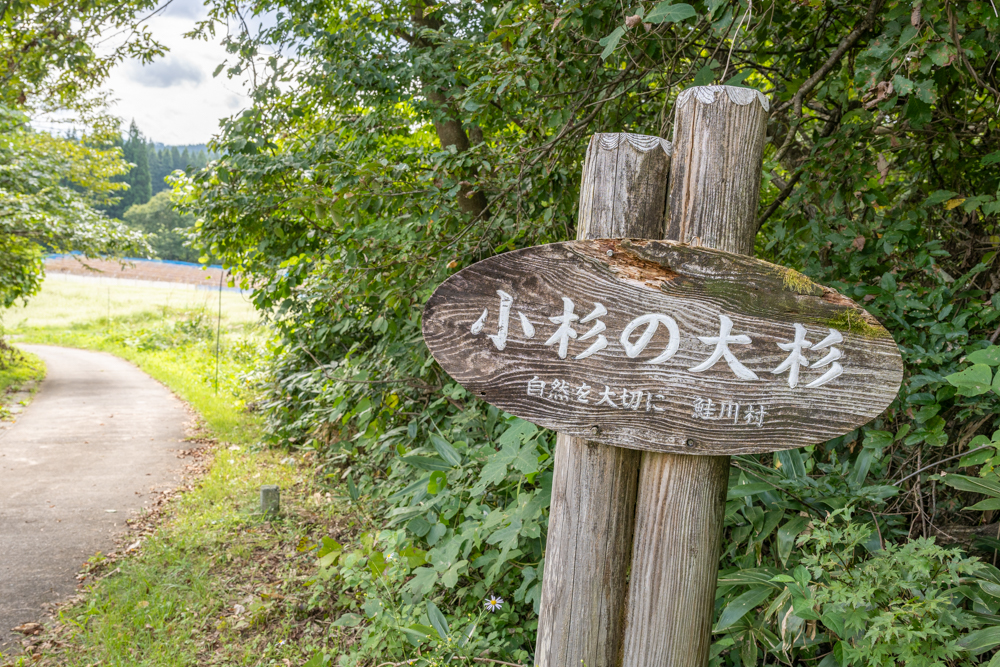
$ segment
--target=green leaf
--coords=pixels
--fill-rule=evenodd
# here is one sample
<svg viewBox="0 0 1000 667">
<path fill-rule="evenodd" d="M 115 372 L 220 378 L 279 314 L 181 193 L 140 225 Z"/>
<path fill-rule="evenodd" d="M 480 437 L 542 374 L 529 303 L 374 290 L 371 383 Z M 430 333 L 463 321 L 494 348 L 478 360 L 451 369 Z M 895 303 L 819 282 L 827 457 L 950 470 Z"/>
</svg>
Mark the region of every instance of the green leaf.
<svg viewBox="0 0 1000 667">
<path fill-rule="evenodd" d="M 430 494 L 435 495 L 448 486 L 447 475 L 442 471 L 435 471 L 431 473 L 428 483 L 427 489 Z"/>
<path fill-rule="evenodd" d="M 599 41 L 600 45 L 605 47 L 600 55 L 601 59 L 605 60 L 613 53 L 626 29 L 624 26 L 619 26 L 610 34 Z"/>
<path fill-rule="evenodd" d="M 995 597 L 1000 598 L 1000 585 L 994 582 L 980 580 L 978 583 L 980 588 L 988 595 Z"/>
<path fill-rule="evenodd" d="M 421 624 L 414 623 L 408 627 L 399 627 L 398 629 L 405 634 L 412 644 L 419 646 L 429 640 L 435 632 L 434 628 Z"/>
<path fill-rule="evenodd" d="M 693 80 L 692 85 L 697 86 L 702 86 L 710 84 L 715 78 L 715 73 L 711 66 L 712 65 L 706 65 L 698 71 Z"/>
<path fill-rule="evenodd" d="M 980 465 L 991 458 L 996 454 L 995 450 L 985 449 L 981 451 L 963 456 L 960 460 L 959 465 L 963 467 L 969 466 Z"/>
<path fill-rule="evenodd" d="M 722 84 L 729 86 L 741 86 L 743 82 L 749 75 L 753 73 L 753 69 L 747 68 L 740 72 Z"/>
<path fill-rule="evenodd" d="M 448 442 L 443 438 L 433 433 L 430 437 L 432 445 L 444 461 L 455 467 L 460 466 L 462 458 L 458 451 Z"/>
<path fill-rule="evenodd" d="M 986 364 L 990 366 L 996 366 L 1000 365 L 1000 346 L 992 345 L 990 347 L 978 350 L 967 355 L 966 360 L 975 364 Z"/>
<path fill-rule="evenodd" d="M 419 537 L 425 536 L 431 530 L 431 524 L 422 516 L 417 516 L 410 521 L 407 525 L 407 528 L 412 532 Z"/>
<path fill-rule="evenodd" d="M 506 445 L 515 443 L 519 444 L 527 438 L 537 433 L 538 429 L 534 424 L 518 418 L 505 430 L 498 440 L 498 444 L 502 447 Z"/>
<path fill-rule="evenodd" d="M 421 597 L 433 587 L 437 582 L 438 576 L 436 571 L 430 567 L 419 567 L 413 571 L 413 576 L 405 586 L 417 597 Z"/>
<path fill-rule="evenodd" d="M 933 205 L 942 203 L 955 197 L 957 193 L 944 190 L 938 190 L 931 194 L 924 202 L 925 205 Z"/>
<path fill-rule="evenodd" d="M 778 571 L 774 568 L 766 567 L 741 570 L 720 576 L 717 581 L 721 585 L 751 585 L 755 586 L 764 585 L 780 589 L 782 587 L 771 581 L 778 575 Z"/>
<path fill-rule="evenodd" d="M 321 652 L 317 652 L 301 667 L 323 667 L 327 664 L 328 660 L 327 654 Z"/>
<path fill-rule="evenodd" d="M 763 603 L 773 593 L 773 589 L 769 588 L 754 588 L 733 599 L 724 609 L 716 626 L 712 631 L 716 633 L 720 632 L 731 626 L 738 621 L 752 609 Z"/>
<path fill-rule="evenodd" d="M 348 474 L 346 482 L 347 481 L 348 492 L 351 499 L 355 502 L 359 501 L 360 496 L 359 492 L 353 480 L 353 476 Z"/>
<path fill-rule="evenodd" d="M 656 5 L 644 19 L 644 22 L 651 23 L 676 23 L 687 19 L 697 15 L 697 11 L 690 5 L 685 3 L 671 4 L 671 0 L 667 0 Z"/>
<path fill-rule="evenodd" d="M 806 477 L 805 465 L 802 459 L 801 452 L 796 448 L 791 450 L 782 450 L 775 453 L 775 456 L 780 464 L 780 468 L 785 477 L 789 478 L 798 479 Z"/>
<path fill-rule="evenodd" d="M 752 495 L 775 490 L 773 486 L 769 484 L 761 482 L 750 483 L 737 485 L 730 488 L 727 493 L 727 500 L 746 497 Z"/>
<path fill-rule="evenodd" d="M 975 364 L 969 368 L 960 372 L 945 376 L 945 379 L 952 385 L 959 389 L 959 394 L 965 396 L 976 396 L 990 391 L 992 379 L 992 369 L 987 364 Z"/>
<path fill-rule="evenodd" d="M 963 491 L 978 493 L 995 497 L 1000 497 L 1000 484 L 984 479 L 955 474 L 948 474 L 941 480 L 947 485 Z"/>
<path fill-rule="evenodd" d="M 866 431 L 863 446 L 876 449 L 882 449 L 892 444 L 894 437 L 892 433 L 885 431 Z"/>
<path fill-rule="evenodd" d="M 533 444 L 529 443 L 520 449 L 517 455 L 510 464 L 523 474 L 527 475 L 538 471 L 538 453 L 536 448 Z"/>
<path fill-rule="evenodd" d="M 810 520 L 808 517 L 796 516 L 779 528 L 776 535 L 778 555 L 783 565 L 787 564 L 788 559 L 794 546 L 797 537 L 808 525 Z"/>
<path fill-rule="evenodd" d="M 977 511 L 1000 510 L 1000 498 L 989 498 L 991 499 L 984 500 L 964 509 Z"/>
<path fill-rule="evenodd" d="M 344 550 L 340 544 L 328 537 L 324 537 L 321 542 L 321 545 L 317 552 L 320 567 L 330 567 L 339 558 Z"/>
<path fill-rule="evenodd" d="M 1000 645 L 1000 626 L 993 626 L 971 632 L 963 636 L 957 643 L 958 647 L 976 655 Z"/>
<path fill-rule="evenodd" d="M 351 613 L 347 613 L 338 618 L 332 625 L 336 627 L 355 627 L 363 621 L 363 617 L 357 614 Z"/>
<path fill-rule="evenodd" d="M 452 466 L 446 463 L 442 460 L 435 457 L 414 456 L 410 456 L 398 457 L 403 461 L 411 465 L 415 468 L 432 471 L 445 471 L 450 470 Z"/>
<path fill-rule="evenodd" d="M 428 600 L 426 604 L 426 608 L 430 622 L 440 638 L 445 639 L 449 636 L 450 630 L 446 618 L 433 601 Z"/>
</svg>

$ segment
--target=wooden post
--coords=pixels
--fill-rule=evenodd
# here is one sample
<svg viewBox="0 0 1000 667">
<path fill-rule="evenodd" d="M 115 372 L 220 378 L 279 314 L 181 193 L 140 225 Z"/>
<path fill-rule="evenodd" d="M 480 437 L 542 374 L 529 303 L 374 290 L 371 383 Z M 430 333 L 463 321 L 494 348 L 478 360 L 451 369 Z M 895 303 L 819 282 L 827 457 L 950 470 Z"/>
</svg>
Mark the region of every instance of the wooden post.
<svg viewBox="0 0 1000 667">
<path fill-rule="evenodd" d="M 643 451 L 636 507 L 635 532 L 622 666 L 626 667 L 701 667 L 707 665 L 730 460 L 728 456 L 690 456 Z M 679 96 L 675 109 L 674 156 L 670 174 L 667 238 L 741 254 L 752 254 L 768 108 L 766 99 L 758 91 L 720 86 L 687 89 Z"/>
<path fill-rule="evenodd" d="M 608 446 L 559 434 L 557 443 L 535 661 L 539 667 L 616 667 L 620 662 L 626 593 L 626 574 L 632 548 L 634 505 L 641 452 Z M 655 137 L 627 134 L 596 134 L 591 139 L 584 164 L 578 220 L 577 240 L 620 237 L 660 239 L 663 235 L 670 143 Z"/>
</svg>

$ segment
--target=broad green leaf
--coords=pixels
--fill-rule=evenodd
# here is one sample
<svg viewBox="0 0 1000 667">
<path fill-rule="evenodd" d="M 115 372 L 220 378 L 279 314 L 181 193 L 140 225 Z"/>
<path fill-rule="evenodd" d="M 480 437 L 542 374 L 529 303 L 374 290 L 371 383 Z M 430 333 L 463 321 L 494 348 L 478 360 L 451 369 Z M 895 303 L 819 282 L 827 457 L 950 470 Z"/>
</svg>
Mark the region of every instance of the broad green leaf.
<svg viewBox="0 0 1000 667">
<path fill-rule="evenodd" d="M 321 542 L 321 545 L 317 552 L 320 567 L 330 567 L 340 556 L 343 552 L 343 548 L 340 544 L 328 537 L 324 537 Z"/>
<path fill-rule="evenodd" d="M 625 26 L 620 26 L 607 36 L 601 39 L 598 44 L 605 47 L 604 48 L 600 55 L 601 60 L 606 60 L 613 52 L 617 46 L 622 36 L 625 32 Z"/>
<path fill-rule="evenodd" d="M 968 448 L 971 450 L 982 446 L 991 444 L 993 441 L 988 437 L 984 435 L 978 435 L 973 438 L 968 444 Z"/>
<path fill-rule="evenodd" d="M 884 448 L 892 444 L 894 437 L 892 433 L 885 431 L 866 431 L 863 443 L 863 446 L 878 449 Z"/>
<path fill-rule="evenodd" d="M 979 493 L 995 497 L 1000 497 L 1000 484 L 986 479 L 978 478 L 955 474 L 948 474 L 941 480 L 947 485 L 960 490 L 971 492 Z"/>
<path fill-rule="evenodd" d="M 783 588 L 772 581 L 778 574 L 778 570 L 770 567 L 763 567 L 741 570 L 724 575 L 721 575 L 718 579 L 719 585 L 752 585 L 756 586 L 763 585 L 770 586 L 778 589 Z"/>
<path fill-rule="evenodd" d="M 981 589 L 987 594 L 993 597 L 1000 598 L 1000 586 L 996 583 L 982 580 L 978 582 Z"/>
<path fill-rule="evenodd" d="M 426 604 L 427 613 L 431 624 L 441 639 L 448 638 L 450 631 L 446 618 L 433 601 L 428 600 Z"/>
<path fill-rule="evenodd" d="M 977 511 L 1000 510 L 1000 498 L 992 498 L 990 499 L 986 499 L 964 509 Z"/>
<path fill-rule="evenodd" d="M 745 497 L 761 493 L 775 490 L 774 486 L 763 482 L 752 482 L 752 483 L 736 485 L 730 488 L 727 493 L 727 500 Z"/>
<path fill-rule="evenodd" d="M 324 667 L 327 663 L 327 655 L 322 652 L 317 652 L 301 667 Z"/>
<path fill-rule="evenodd" d="M 1000 645 L 1000 626 L 993 626 L 971 632 L 963 636 L 957 643 L 958 647 L 971 653 L 977 655 L 990 649 Z"/>
<path fill-rule="evenodd" d="M 417 516 L 410 521 L 407 525 L 407 528 L 417 536 L 422 537 L 426 535 L 431 530 L 431 524 L 422 516 Z M 421 511 L 418 508 L 417 511 Z"/>
<path fill-rule="evenodd" d="M 515 443 L 519 445 L 523 440 L 537 433 L 538 429 L 534 424 L 521 419 L 516 419 L 503 433 L 499 438 L 497 442 L 502 447 L 509 444 Z"/>
<path fill-rule="evenodd" d="M 988 460 L 997 453 L 994 449 L 990 448 L 963 456 L 959 461 L 959 465 L 963 467 L 970 466 L 979 465 Z"/>
<path fill-rule="evenodd" d="M 368 564 L 370 570 L 374 576 L 378 577 L 383 573 L 387 565 L 387 562 L 383 553 L 381 552 L 375 552 L 370 556 Z"/>
<path fill-rule="evenodd" d="M 518 470 L 523 474 L 527 475 L 538 471 L 538 453 L 536 448 L 531 442 L 521 447 L 517 455 L 511 463 L 512 467 Z"/>
<path fill-rule="evenodd" d="M 789 450 L 782 450 L 775 453 L 775 456 L 780 464 L 780 469 L 786 477 L 800 479 L 806 477 L 806 472 L 801 453 L 798 449 L 793 449 Z"/>
<path fill-rule="evenodd" d="M 419 469 L 431 471 L 445 471 L 449 470 L 453 467 L 446 463 L 442 460 L 435 457 L 429 457 L 415 455 L 411 456 L 398 457 L 403 461 Z"/>
<path fill-rule="evenodd" d="M 413 571 L 413 576 L 405 586 L 417 597 L 421 597 L 433 587 L 437 583 L 438 576 L 435 570 L 430 567 L 419 567 Z"/>
<path fill-rule="evenodd" d="M 408 627 L 399 627 L 398 629 L 405 634 L 412 644 L 418 646 L 430 640 L 435 632 L 434 628 L 421 624 L 414 623 Z"/>
<path fill-rule="evenodd" d="M 797 537 L 808 525 L 810 520 L 808 517 L 796 516 L 787 522 L 779 528 L 776 535 L 778 556 L 783 565 L 786 564 L 794 546 Z"/>
<path fill-rule="evenodd" d="M 938 190 L 931 194 L 925 201 L 925 205 L 933 205 L 941 203 L 954 197 L 958 193 L 942 190 Z"/>
<path fill-rule="evenodd" d="M 354 627 L 358 625 L 363 621 L 363 617 L 360 615 L 352 613 L 346 613 L 339 617 L 332 625 L 336 627 Z"/>
<path fill-rule="evenodd" d="M 976 396 L 990 391 L 992 378 L 992 369 L 987 364 L 975 364 L 969 368 L 960 372 L 945 376 L 945 379 L 952 385 L 959 389 L 959 394 L 966 396 Z"/>
<path fill-rule="evenodd" d="M 773 593 L 773 589 L 761 587 L 752 589 L 742 594 L 734 599 L 725 607 L 713 632 L 720 632 L 731 626 L 738 621 L 752 609 L 763 603 Z"/>
<path fill-rule="evenodd" d="M 442 490 L 447 487 L 447 475 L 442 471 L 433 471 L 430 476 L 427 489 L 430 494 L 434 495 L 438 493 Z"/>
<path fill-rule="evenodd" d="M 697 15 L 697 12 L 691 5 L 684 3 L 673 4 L 668 0 L 657 5 L 645 16 L 644 21 L 648 23 L 673 23 L 682 21 Z"/>
<path fill-rule="evenodd" d="M 448 442 L 443 438 L 436 434 L 432 434 L 430 438 L 432 445 L 444 461 L 453 466 L 460 466 L 462 458 L 458 451 Z"/>
<path fill-rule="evenodd" d="M 695 86 L 702 86 L 711 84 L 715 77 L 715 72 L 710 63 L 702 67 L 696 74 L 692 84 Z"/>
<path fill-rule="evenodd" d="M 1000 365 L 1000 346 L 996 345 L 991 345 L 990 347 L 970 353 L 966 358 L 968 362 L 975 364 L 986 364 L 990 366 L 996 366 Z"/>
</svg>

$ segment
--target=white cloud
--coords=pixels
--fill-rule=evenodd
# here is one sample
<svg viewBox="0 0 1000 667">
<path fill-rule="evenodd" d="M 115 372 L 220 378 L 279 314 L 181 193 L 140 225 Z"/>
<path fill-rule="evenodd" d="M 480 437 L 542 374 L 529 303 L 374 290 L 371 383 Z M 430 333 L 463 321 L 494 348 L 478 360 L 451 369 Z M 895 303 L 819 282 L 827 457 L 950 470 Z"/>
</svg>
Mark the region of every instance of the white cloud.
<svg viewBox="0 0 1000 667">
<path fill-rule="evenodd" d="M 200 0 L 174 0 L 169 5 L 148 20 L 147 25 L 155 38 L 171 50 L 166 56 L 145 67 L 136 62 L 123 63 L 111 72 L 107 85 L 115 101 L 111 112 L 123 119 L 125 128 L 133 118 L 144 135 L 154 141 L 169 144 L 193 144 L 206 142 L 218 131 L 220 119 L 237 113 L 249 104 L 242 81 L 228 79 L 223 71 L 217 78 L 212 76 L 214 69 L 229 57 L 221 43 L 184 38 L 182 34 L 194 29 L 196 21 L 207 16 Z"/>
<path fill-rule="evenodd" d="M 144 66 L 134 62 L 128 64 L 125 69 L 126 75 L 130 81 L 144 87 L 161 88 L 169 88 L 187 83 L 198 86 L 205 78 L 205 74 L 199 64 L 173 55 L 169 55 L 164 59 L 159 60 L 149 65 Z"/>
</svg>

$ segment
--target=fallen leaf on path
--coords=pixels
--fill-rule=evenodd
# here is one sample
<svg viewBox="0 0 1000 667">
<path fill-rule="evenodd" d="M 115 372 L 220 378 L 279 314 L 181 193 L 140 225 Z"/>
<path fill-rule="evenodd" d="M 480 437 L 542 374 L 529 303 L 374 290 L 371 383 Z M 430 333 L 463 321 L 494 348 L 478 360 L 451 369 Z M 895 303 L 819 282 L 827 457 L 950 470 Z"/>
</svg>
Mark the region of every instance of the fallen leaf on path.
<svg viewBox="0 0 1000 667">
<path fill-rule="evenodd" d="M 28 622 L 11 629 L 14 631 L 27 636 L 39 635 L 44 629 L 41 624 L 34 622 Z"/>
</svg>

